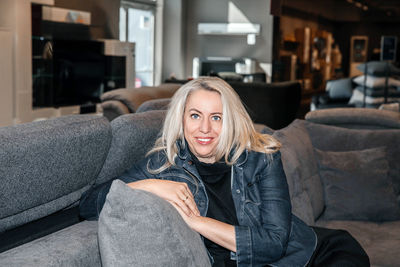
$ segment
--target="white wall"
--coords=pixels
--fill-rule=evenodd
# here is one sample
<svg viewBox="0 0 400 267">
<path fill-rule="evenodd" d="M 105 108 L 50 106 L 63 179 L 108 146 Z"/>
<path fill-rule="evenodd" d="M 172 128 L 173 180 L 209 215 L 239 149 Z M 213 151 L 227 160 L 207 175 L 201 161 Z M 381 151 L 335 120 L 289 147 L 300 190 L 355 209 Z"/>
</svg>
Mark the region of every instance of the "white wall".
<svg viewBox="0 0 400 267">
<path fill-rule="evenodd" d="M 239 58 L 246 57 L 257 59 L 261 62 L 272 63 L 272 50 L 273 18 L 270 14 L 270 0 L 217 0 L 189 0 L 187 4 L 186 31 L 186 59 L 185 72 L 186 76 L 190 76 L 192 72 L 192 61 L 194 57 L 218 56 Z M 221 23 L 234 22 L 243 22 L 243 17 L 247 18 L 249 22 L 261 25 L 261 34 L 257 36 L 255 45 L 247 45 L 247 36 L 219 36 L 197 35 L 197 24 L 211 22 Z M 232 11 L 238 10 L 242 13 L 240 15 Z M 231 9 L 228 8 L 231 4 Z"/>
<path fill-rule="evenodd" d="M 164 36 L 163 43 L 164 47 L 163 68 L 163 79 L 167 78 L 173 72 L 178 79 L 185 79 L 191 76 L 192 72 L 192 61 L 194 57 L 220 56 L 240 58 L 244 57 L 248 57 L 257 59 L 261 62 L 272 63 L 272 46 L 273 18 L 270 14 L 270 0 L 171 0 L 165 1 L 164 24 Z M 255 45 L 248 45 L 246 36 L 209 36 L 197 34 L 197 24 L 203 22 L 215 22 L 219 23 L 236 22 L 243 22 L 244 16 L 249 22 L 261 25 L 261 34 L 257 36 Z M 242 13 L 229 12 L 229 5 L 233 5 Z"/>
</svg>

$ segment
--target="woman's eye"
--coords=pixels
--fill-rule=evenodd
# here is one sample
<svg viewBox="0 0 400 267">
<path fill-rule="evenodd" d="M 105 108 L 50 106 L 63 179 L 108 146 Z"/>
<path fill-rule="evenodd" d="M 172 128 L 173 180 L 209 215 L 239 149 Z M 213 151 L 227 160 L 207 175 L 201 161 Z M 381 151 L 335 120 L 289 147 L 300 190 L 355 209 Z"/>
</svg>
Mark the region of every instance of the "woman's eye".
<svg viewBox="0 0 400 267">
<path fill-rule="evenodd" d="M 219 116 L 212 116 L 212 120 L 216 121 L 220 121 L 221 119 L 221 117 Z"/>
<path fill-rule="evenodd" d="M 189 116 L 193 119 L 198 119 L 199 117 L 199 115 L 197 114 L 192 114 Z"/>
</svg>

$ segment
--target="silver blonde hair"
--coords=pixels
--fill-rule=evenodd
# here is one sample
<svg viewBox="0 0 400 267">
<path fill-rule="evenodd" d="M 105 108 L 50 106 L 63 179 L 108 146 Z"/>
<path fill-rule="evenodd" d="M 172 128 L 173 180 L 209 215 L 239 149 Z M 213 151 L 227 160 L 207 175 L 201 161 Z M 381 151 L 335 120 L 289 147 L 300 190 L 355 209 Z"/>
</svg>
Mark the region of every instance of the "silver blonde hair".
<svg viewBox="0 0 400 267">
<path fill-rule="evenodd" d="M 157 170 L 148 170 L 152 172 L 158 173 L 175 164 L 175 159 L 178 152 L 177 139 L 184 145 L 183 118 L 185 110 L 186 102 L 191 93 L 197 90 L 204 90 L 216 92 L 220 94 L 223 108 L 222 121 L 222 128 L 215 154 L 216 162 L 223 158 L 227 164 L 231 165 L 235 163 L 245 149 L 270 154 L 280 149 L 280 143 L 270 135 L 262 134 L 256 132 L 252 121 L 236 92 L 228 83 L 221 79 L 216 77 L 206 77 L 193 80 L 185 84 L 177 90 L 171 100 L 164 123 L 161 137 L 157 139 L 154 147 L 147 153 L 149 154 L 160 151 L 164 151 L 166 155 L 167 159 L 166 163 Z"/>
</svg>

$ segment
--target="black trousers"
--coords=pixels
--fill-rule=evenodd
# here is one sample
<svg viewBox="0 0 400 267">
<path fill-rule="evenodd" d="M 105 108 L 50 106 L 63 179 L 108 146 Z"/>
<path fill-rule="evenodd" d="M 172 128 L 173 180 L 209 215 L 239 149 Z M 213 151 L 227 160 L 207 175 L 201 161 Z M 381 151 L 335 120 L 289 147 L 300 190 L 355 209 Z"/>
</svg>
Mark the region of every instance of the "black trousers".
<svg viewBox="0 0 400 267">
<path fill-rule="evenodd" d="M 317 246 L 307 266 L 310 267 L 318 266 L 329 267 L 367 267 L 371 265 L 368 256 L 357 240 L 344 230 L 338 230 L 316 227 L 312 227 L 317 236 Z"/>
</svg>

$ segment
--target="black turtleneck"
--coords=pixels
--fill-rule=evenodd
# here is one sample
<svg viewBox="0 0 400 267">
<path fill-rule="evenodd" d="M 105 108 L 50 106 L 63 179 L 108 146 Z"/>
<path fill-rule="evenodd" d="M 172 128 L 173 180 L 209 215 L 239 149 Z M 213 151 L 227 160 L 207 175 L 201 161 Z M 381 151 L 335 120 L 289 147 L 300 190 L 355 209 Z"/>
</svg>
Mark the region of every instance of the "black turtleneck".
<svg viewBox="0 0 400 267">
<path fill-rule="evenodd" d="M 232 225 L 238 225 L 236 213 L 231 191 L 231 167 L 224 162 L 219 162 L 210 164 L 201 162 L 191 153 L 194 163 L 205 186 L 209 201 L 208 208 L 206 216 Z M 230 260 L 230 251 L 223 247 L 205 238 L 205 245 L 214 259 L 214 266 L 223 267 L 236 266 L 236 261 Z"/>
</svg>

